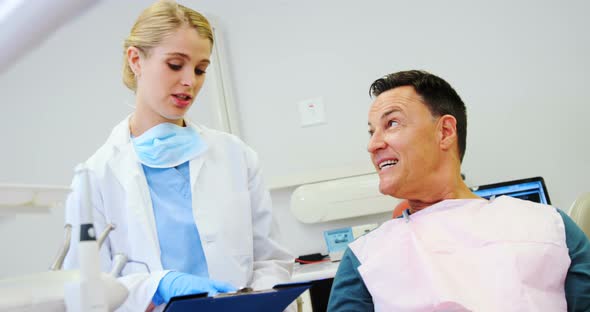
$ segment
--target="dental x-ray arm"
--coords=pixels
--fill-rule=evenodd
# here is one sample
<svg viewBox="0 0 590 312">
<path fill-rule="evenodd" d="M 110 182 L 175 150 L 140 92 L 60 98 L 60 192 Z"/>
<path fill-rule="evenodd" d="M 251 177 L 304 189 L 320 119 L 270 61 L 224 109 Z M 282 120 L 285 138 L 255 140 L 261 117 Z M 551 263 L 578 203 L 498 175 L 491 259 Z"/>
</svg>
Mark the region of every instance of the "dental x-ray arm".
<svg viewBox="0 0 590 312">
<path fill-rule="evenodd" d="M 0 0 L 0 48 L 0 74 L 4 71 L 19 58 L 36 47 L 61 26 L 87 10 L 100 0 L 54 0 L 48 1 L 14 0 Z"/>
</svg>

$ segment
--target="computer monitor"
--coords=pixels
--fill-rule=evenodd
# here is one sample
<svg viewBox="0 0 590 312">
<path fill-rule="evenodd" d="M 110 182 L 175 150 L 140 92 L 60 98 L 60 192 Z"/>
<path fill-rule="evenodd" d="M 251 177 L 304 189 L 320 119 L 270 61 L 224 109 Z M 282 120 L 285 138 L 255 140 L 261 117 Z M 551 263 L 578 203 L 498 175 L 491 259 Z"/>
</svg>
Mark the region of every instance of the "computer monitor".
<svg viewBox="0 0 590 312">
<path fill-rule="evenodd" d="M 472 187 L 471 190 L 478 196 L 488 199 L 500 196 L 505 195 L 535 202 L 549 205 L 551 204 L 548 192 L 546 186 L 542 177 L 535 177 L 530 178 L 508 181 Z"/>
</svg>

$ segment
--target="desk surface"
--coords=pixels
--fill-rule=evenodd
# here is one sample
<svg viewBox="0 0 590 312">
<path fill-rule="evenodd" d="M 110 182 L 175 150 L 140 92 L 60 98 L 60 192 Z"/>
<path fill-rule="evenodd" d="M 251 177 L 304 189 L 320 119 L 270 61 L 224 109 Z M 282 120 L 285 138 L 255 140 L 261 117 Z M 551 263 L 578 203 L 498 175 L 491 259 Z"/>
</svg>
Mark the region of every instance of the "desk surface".
<svg viewBox="0 0 590 312">
<path fill-rule="evenodd" d="M 329 262 L 322 262 L 318 263 L 301 265 L 302 264 L 295 264 L 292 277 L 292 282 L 310 281 L 334 277 L 338 268 L 340 262 Z"/>
</svg>

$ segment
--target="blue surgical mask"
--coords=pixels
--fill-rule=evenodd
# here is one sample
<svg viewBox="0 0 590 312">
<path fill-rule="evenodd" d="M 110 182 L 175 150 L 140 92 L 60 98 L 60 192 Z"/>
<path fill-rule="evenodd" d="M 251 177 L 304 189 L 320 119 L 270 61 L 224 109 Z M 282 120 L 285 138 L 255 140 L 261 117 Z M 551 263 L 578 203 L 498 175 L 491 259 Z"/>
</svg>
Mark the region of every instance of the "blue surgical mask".
<svg viewBox="0 0 590 312">
<path fill-rule="evenodd" d="M 154 168 L 170 168 L 175 167 L 198 156 L 207 149 L 206 141 L 205 143 L 196 130 L 189 126 L 183 127 L 170 123 L 161 123 L 151 128 L 138 137 L 132 139 L 136 153 L 142 163 L 147 166 Z"/>
</svg>

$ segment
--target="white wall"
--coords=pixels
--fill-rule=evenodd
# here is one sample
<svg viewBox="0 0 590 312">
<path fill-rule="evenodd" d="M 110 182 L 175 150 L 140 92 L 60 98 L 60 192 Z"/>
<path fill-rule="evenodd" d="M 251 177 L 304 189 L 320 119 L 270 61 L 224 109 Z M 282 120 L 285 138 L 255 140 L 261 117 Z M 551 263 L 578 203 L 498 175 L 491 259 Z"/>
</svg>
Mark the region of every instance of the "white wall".
<svg viewBox="0 0 590 312">
<path fill-rule="evenodd" d="M 312 172 L 326 168 L 368 167 L 366 116 L 369 103 L 368 87 L 373 80 L 390 72 L 414 68 L 425 69 L 441 76 L 453 85 L 466 103 L 469 117 L 467 152 L 463 169 L 472 185 L 540 175 L 545 177 L 552 201 L 558 207 L 567 208 L 579 193 L 589 190 L 590 147 L 585 136 L 589 132 L 590 96 L 585 90 L 589 82 L 590 22 L 586 17 L 590 4 L 583 1 L 556 2 L 527 0 L 518 2 L 427 1 L 411 2 L 372 0 L 362 2 L 260 0 L 202 0 L 189 4 L 217 18 L 219 28 L 224 34 L 234 94 L 240 114 L 243 138 L 259 152 L 269 182 L 297 172 Z M 69 184 L 74 164 L 85 159 L 104 141 L 111 127 L 130 111 L 131 97 L 120 81 L 120 60 L 122 41 L 139 11 L 149 1 L 133 4 L 106 0 L 61 30 L 0 77 L 0 130 L 4 146 L 0 155 L 0 182 Z M 63 210 L 55 209 L 47 214 L 0 217 L 0 245 L 6 251 L 0 262 L 0 277 L 46 269 L 61 241 Z M 325 251 L 321 234 L 325 229 L 388 219 L 387 214 L 310 226 L 299 223 L 290 216 L 288 205 L 291 187 L 275 190 L 272 194 L 284 244 L 298 254 Z M 297 101 L 322 95 L 326 105 L 328 124 L 309 128 L 299 128 Z M 198 114 L 198 103 L 193 113 Z"/>
</svg>

